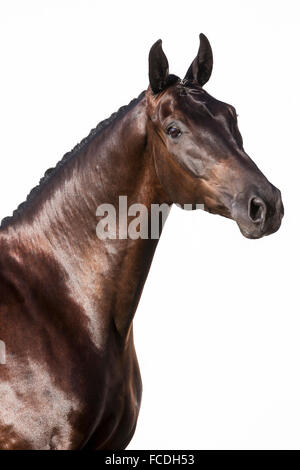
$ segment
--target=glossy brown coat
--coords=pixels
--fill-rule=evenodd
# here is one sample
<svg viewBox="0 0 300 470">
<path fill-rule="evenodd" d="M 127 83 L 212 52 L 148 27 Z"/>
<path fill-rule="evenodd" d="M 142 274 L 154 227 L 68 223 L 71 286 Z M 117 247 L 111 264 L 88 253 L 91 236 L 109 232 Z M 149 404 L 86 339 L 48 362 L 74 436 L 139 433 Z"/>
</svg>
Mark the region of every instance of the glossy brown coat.
<svg viewBox="0 0 300 470">
<path fill-rule="evenodd" d="M 110 203 L 118 207 L 118 195 L 128 195 L 128 204 L 139 202 L 149 207 L 154 203 L 204 203 L 206 210 L 233 218 L 246 236 L 254 238 L 273 232 L 279 227 L 283 211 L 279 191 L 272 186 L 244 152 L 233 108 L 209 96 L 202 88 L 211 73 L 212 55 L 208 40 L 202 35 L 202 44 L 184 82 L 169 74 L 167 61 L 158 41 L 151 50 L 149 60 L 150 87 L 140 97 L 98 128 L 51 172 L 12 218 L 4 221 L 0 233 L 0 338 L 6 345 L 6 364 L 0 366 L 0 449 L 120 449 L 126 447 L 134 433 L 141 400 L 141 380 L 133 342 L 132 320 L 147 276 L 157 243 L 155 239 L 132 239 L 100 240 L 96 234 L 96 210 L 100 203 Z"/>
</svg>

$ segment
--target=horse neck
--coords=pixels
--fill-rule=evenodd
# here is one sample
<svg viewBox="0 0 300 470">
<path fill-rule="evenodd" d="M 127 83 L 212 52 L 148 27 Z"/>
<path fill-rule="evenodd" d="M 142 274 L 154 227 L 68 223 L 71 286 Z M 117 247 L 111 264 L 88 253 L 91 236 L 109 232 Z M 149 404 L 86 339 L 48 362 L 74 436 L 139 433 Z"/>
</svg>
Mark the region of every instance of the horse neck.
<svg viewBox="0 0 300 470">
<path fill-rule="evenodd" d="M 68 275 L 70 286 L 76 286 L 78 299 L 84 304 L 100 305 L 97 319 L 93 308 L 85 308 L 87 315 L 91 315 L 90 319 L 95 335 L 105 324 L 104 317 L 110 325 L 107 312 L 111 312 L 117 329 L 124 338 L 131 330 L 131 322 L 142 291 L 157 243 L 157 239 L 130 239 L 100 240 L 96 233 L 96 227 L 99 220 L 96 216 L 97 207 L 101 204 L 108 203 L 116 207 L 120 196 L 127 196 L 128 206 L 133 203 L 142 203 L 149 209 L 152 203 L 160 204 L 166 200 L 166 196 L 157 178 L 154 166 L 147 128 L 146 102 L 143 97 L 124 115 L 114 121 L 106 128 L 75 158 L 64 164 L 59 173 L 39 194 L 17 224 L 18 240 L 25 238 L 27 247 L 32 247 L 33 254 L 37 246 L 51 254 Z M 100 338 L 103 333 L 99 331 Z"/>
</svg>

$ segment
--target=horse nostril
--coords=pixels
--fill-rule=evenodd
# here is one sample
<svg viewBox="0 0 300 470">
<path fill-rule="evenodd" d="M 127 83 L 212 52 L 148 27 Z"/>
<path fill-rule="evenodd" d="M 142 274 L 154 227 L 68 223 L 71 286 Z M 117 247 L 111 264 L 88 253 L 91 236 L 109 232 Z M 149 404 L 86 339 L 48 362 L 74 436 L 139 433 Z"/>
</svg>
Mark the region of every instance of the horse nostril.
<svg viewBox="0 0 300 470">
<path fill-rule="evenodd" d="M 252 222 L 261 224 L 261 228 L 263 227 L 266 215 L 266 206 L 263 200 L 258 197 L 252 197 L 249 202 L 248 215 Z"/>
</svg>

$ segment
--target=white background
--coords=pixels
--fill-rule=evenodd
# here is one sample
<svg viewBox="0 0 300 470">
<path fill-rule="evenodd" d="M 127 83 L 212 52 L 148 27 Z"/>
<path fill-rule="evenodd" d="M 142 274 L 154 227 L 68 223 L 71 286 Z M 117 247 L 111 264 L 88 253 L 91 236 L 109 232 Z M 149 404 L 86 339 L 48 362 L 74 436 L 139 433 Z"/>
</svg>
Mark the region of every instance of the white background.
<svg viewBox="0 0 300 470">
<path fill-rule="evenodd" d="M 129 449 L 253 449 L 300 448 L 300 320 L 299 297 L 299 208 L 298 201 L 299 171 L 300 41 L 298 1 L 201 1 L 134 1 L 0 0 L 0 119 L 1 139 L 0 162 L 0 217 L 8 216 L 26 196 L 48 167 L 52 166 L 99 122 L 138 95 L 147 85 L 147 59 L 150 46 L 160 37 L 170 64 L 170 71 L 183 77 L 198 48 L 198 34 L 203 31 L 211 41 L 215 63 L 212 77 L 205 89 L 216 97 L 237 107 L 245 148 L 273 184 L 281 189 L 285 208 L 285 216 L 282 227 L 275 235 L 254 241 L 243 238 L 234 222 L 202 212 L 185 212 L 173 207 L 160 241 L 135 319 L 135 338 L 144 387 L 143 401 L 137 429 Z"/>
</svg>

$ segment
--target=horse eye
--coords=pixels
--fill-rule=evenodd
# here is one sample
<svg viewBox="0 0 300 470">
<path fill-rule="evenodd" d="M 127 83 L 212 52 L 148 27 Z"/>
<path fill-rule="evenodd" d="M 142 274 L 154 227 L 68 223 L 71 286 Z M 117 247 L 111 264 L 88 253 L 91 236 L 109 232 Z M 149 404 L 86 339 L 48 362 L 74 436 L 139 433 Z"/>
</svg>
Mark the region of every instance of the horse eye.
<svg viewBox="0 0 300 470">
<path fill-rule="evenodd" d="M 174 126 L 170 126 L 167 130 L 167 134 L 171 136 L 173 139 L 178 137 L 182 134 L 181 133 L 180 129 Z"/>
</svg>

